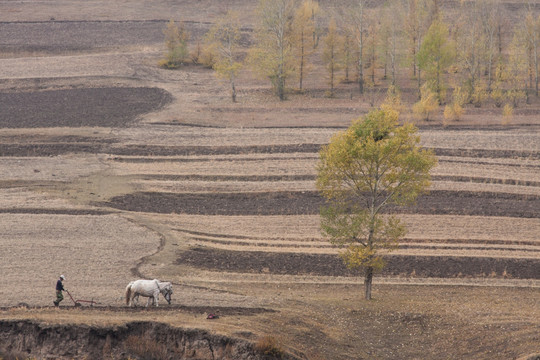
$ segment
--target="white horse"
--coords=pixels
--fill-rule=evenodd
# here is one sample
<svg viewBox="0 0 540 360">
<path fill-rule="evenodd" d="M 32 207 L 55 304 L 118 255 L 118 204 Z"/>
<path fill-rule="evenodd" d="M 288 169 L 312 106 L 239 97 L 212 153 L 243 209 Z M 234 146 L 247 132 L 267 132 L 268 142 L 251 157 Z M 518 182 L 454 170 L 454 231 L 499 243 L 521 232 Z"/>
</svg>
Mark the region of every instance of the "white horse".
<svg viewBox="0 0 540 360">
<path fill-rule="evenodd" d="M 161 282 L 156 279 L 153 280 L 138 280 L 130 282 L 127 286 L 125 291 L 126 305 L 133 306 L 134 304 L 134 300 L 136 297 L 136 304 L 138 304 L 139 295 L 143 296 L 148 298 L 146 306 L 148 307 L 151 299 L 157 308 L 158 302 L 159 293 L 162 293 L 166 301 L 170 304 L 171 302 L 171 296 L 173 292 L 172 288 L 172 284 L 169 282 Z"/>
</svg>

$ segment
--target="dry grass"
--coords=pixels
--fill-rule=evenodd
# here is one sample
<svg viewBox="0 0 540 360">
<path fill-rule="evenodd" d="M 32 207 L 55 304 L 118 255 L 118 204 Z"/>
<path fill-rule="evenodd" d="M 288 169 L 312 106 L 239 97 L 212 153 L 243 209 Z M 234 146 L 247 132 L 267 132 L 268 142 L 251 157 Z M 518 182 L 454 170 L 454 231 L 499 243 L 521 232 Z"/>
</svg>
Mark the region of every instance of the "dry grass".
<svg viewBox="0 0 540 360">
<path fill-rule="evenodd" d="M 179 253 L 191 246 L 269 252 L 336 253 L 320 235 L 318 216 L 206 216 L 120 212 L 105 216 L 37 214 L 16 214 L 28 209 L 72 211 L 97 208 L 95 202 L 135 191 L 202 192 L 313 191 L 317 153 L 283 153 L 261 154 L 248 153 L 235 155 L 147 156 L 73 154 L 50 157 L 0 157 L 0 200 L 1 218 L 0 245 L 2 249 L 0 306 L 15 306 L 21 302 L 39 306 L 51 304 L 55 279 L 61 272 L 69 276 L 65 286 L 78 298 L 95 299 L 113 308 L 13 308 L 0 310 L 1 319 L 33 319 L 49 323 L 114 325 L 136 320 L 153 320 L 184 327 L 200 327 L 236 337 L 247 332 L 280 340 L 283 347 L 309 354 L 309 359 L 400 358 L 436 359 L 442 358 L 507 359 L 538 352 L 540 280 L 536 279 L 466 278 L 454 279 L 376 278 L 373 302 L 360 301 L 362 279 L 347 277 L 229 273 L 196 269 L 175 262 Z M 314 91 L 292 95 L 283 103 L 271 96 L 268 84 L 245 72 L 239 82 L 239 104 L 230 104 L 227 87 L 209 71 L 191 66 L 175 72 L 156 68 L 163 44 L 134 44 L 99 49 L 86 53 L 5 54 L 0 61 L 0 89 L 27 91 L 106 86 L 158 86 L 170 92 L 176 100 L 161 111 L 141 116 L 139 124 L 128 128 L 88 128 L 0 129 L 1 144 L 47 143 L 70 136 L 117 142 L 118 147 L 133 145 L 192 148 L 234 146 L 325 144 L 335 132 L 368 110 L 368 101 L 353 92 L 354 85 L 341 84 L 337 100 L 322 97 L 321 68 L 316 68 L 306 83 Z M 441 114 L 420 131 L 423 145 L 432 148 L 461 150 L 456 156 L 442 156 L 433 176 L 462 176 L 483 181 L 435 180 L 433 189 L 520 194 L 538 196 L 540 187 L 526 182 L 540 182 L 540 134 L 537 130 L 538 101 L 515 114 L 511 126 L 500 128 L 501 115 L 490 107 L 465 115 L 462 121 L 440 128 Z M 412 255 L 487 256 L 540 258 L 540 219 L 449 215 L 401 215 L 410 228 L 404 244 L 418 246 L 414 249 L 401 249 L 398 253 Z M 0 21 L 94 20 L 164 19 L 175 13 L 201 30 L 226 7 L 242 7 L 246 22 L 255 3 L 195 1 L 131 1 L 128 9 L 117 1 L 81 1 L 0 3 Z M 175 284 L 174 305 L 215 307 L 264 308 L 277 311 L 248 316 L 222 313 L 219 320 L 208 322 L 200 311 L 162 307 L 148 311 L 124 311 L 122 293 L 127 282 L 137 276 L 172 280 Z M 245 180 L 246 176 L 307 176 L 303 181 Z M 204 177 L 196 180 L 162 180 L 162 175 L 192 175 Z M 474 157 L 472 150 L 489 150 L 492 157 Z M 459 125 L 472 126 L 472 130 L 453 129 Z M 68 296 L 63 304 L 71 306 Z"/>
<path fill-rule="evenodd" d="M 28 318 L 57 323 L 86 323 L 94 325 L 112 325 L 131 320 L 154 320 L 188 328 L 202 326 L 214 331 L 237 336 L 245 329 L 280 340 L 281 346 L 316 355 L 321 358 L 348 359 L 360 356 L 380 358 L 392 358 L 398 355 L 408 358 L 436 359 L 443 355 L 450 358 L 512 358 L 537 351 L 540 310 L 537 305 L 538 289 L 499 288 L 493 287 L 401 286 L 377 285 L 374 289 L 374 301 L 366 302 L 360 299 L 360 285 L 350 284 L 338 285 L 313 284 L 293 285 L 279 282 L 258 285 L 245 283 L 235 285 L 237 290 L 247 295 L 264 298 L 281 312 L 248 316 L 231 316 L 223 313 L 218 321 L 206 322 L 204 314 L 181 311 L 145 311 L 133 313 L 94 311 L 87 309 L 58 310 L 54 309 L 13 309 L 0 312 L 1 318 L 20 319 Z"/>
</svg>

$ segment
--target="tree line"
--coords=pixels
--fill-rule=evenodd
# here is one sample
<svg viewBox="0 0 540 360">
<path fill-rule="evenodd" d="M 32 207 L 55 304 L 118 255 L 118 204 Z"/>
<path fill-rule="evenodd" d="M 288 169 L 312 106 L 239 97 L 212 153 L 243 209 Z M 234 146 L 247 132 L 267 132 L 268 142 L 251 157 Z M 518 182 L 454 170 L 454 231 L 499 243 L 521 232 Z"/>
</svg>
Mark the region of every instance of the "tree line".
<svg viewBox="0 0 540 360">
<path fill-rule="evenodd" d="M 385 84 L 393 93 L 405 85 L 410 87 L 411 79 L 419 101 L 412 107 L 415 113 L 426 119 L 441 105 L 445 105 L 444 118 L 459 119 L 466 103 L 479 107 L 489 100 L 508 112 L 533 96 L 539 97 L 538 74 L 538 48 L 540 44 L 540 18 L 531 3 L 523 3 L 520 10 L 510 11 L 501 0 L 460 1 L 454 9 L 443 8 L 440 0 L 395 0 L 384 2 L 373 0 L 356 0 L 346 6 L 332 6 L 324 10 L 316 0 L 259 0 L 255 15 L 254 32 L 246 49 L 238 14 L 232 11 L 220 16 L 192 53 L 188 50 L 189 34 L 182 25 L 178 26 L 171 20 L 164 31 L 167 53 L 160 66 L 175 68 L 189 60 L 213 68 L 217 75 L 230 81 L 232 101 L 236 101 L 236 84 L 239 72 L 244 67 L 248 66 L 270 83 L 275 94 L 283 101 L 289 88 L 304 91 L 306 76 L 325 77 L 328 97 L 334 97 L 339 82 L 355 83 L 359 94 L 369 93 Z M 315 63 L 324 65 L 324 73 L 315 70 Z"/>
</svg>

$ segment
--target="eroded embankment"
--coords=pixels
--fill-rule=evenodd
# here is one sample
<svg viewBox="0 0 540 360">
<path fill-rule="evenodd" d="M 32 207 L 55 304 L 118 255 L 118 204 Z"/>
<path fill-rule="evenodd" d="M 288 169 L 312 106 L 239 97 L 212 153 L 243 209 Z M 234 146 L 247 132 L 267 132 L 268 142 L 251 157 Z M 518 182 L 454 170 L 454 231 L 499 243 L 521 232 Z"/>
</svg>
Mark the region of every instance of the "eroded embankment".
<svg viewBox="0 0 540 360">
<path fill-rule="evenodd" d="M 260 353 L 250 341 L 213 334 L 203 330 L 175 328 L 165 324 L 153 322 L 132 322 L 121 326 L 107 327 L 100 327 L 84 325 L 46 324 L 28 320 L 0 320 L 0 357 L 51 359 L 108 359 L 141 358 L 164 359 L 174 358 L 189 359 L 242 359 L 251 360 L 280 358 L 285 359 L 294 359 L 293 355 L 285 355 L 278 357 L 269 357 Z"/>
</svg>

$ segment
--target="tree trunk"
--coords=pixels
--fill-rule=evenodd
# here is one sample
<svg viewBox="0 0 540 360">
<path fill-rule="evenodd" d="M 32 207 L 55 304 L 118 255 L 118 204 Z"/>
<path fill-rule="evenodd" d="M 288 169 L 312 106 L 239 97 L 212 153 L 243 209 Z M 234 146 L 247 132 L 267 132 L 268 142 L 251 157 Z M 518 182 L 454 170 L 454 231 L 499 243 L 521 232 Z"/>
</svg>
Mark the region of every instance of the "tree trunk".
<svg viewBox="0 0 540 360">
<path fill-rule="evenodd" d="M 393 31 L 392 36 L 392 43 L 391 58 L 392 78 L 392 85 L 395 86 L 396 84 L 396 54 L 397 56 L 396 47 L 396 35 L 395 31 Z"/>
<path fill-rule="evenodd" d="M 302 30 L 301 39 L 301 51 L 300 60 L 299 79 L 299 86 L 300 92 L 303 88 L 303 82 L 304 62 L 305 47 L 304 42 L 304 34 Z"/>
<path fill-rule="evenodd" d="M 536 95 L 538 98 L 539 94 L 539 80 L 538 61 L 538 46 L 536 43 L 536 39 L 535 37 L 534 52 L 534 57 L 533 61 L 535 69 L 534 68 L 535 80 L 535 87 Z"/>
<path fill-rule="evenodd" d="M 374 270 L 373 267 L 367 267 L 365 273 L 365 283 L 364 281 L 365 287 L 365 299 L 367 300 L 371 300 L 372 298 L 371 291 L 372 293 L 372 286 L 373 274 Z"/>
<path fill-rule="evenodd" d="M 437 68 L 436 85 L 436 89 L 439 106 L 440 105 L 442 104 L 442 93 L 440 83 L 440 63 L 441 62 L 437 61 Z"/>
<path fill-rule="evenodd" d="M 359 22 L 357 26 L 358 36 L 358 61 L 357 65 L 358 75 L 358 80 L 359 92 L 361 95 L 364 94 L 364 86 L 363 65 L 364 67 L 363 59 L 364 47 L 363 49 L 364 41 L 363 43 L 364 37 L 364 9 L 365 1 L 360 1 L 359 3 L 360 7 L 360 11 L 358 20 Z"/>
<path fill-rule="evenodd" d="M 417 78 L 418 96 L 419 101 L 421 98 L 421 70 L 417 62 Z M 422 41 L 420 36 L 418 36 L 417 39 L 417 43 L 416 54 L 418 54 L 420 50 Z"/>
<path fill-rule="evenodd" d="M 281 101 L 285 100 L 285 82 L 284 67 L 283 62 L 284 64 L 283 56 L 281 56 L 281 63 L 279 67 L 277 78 L 277 87 L 276 91 L 278 96 Z"/>
<path fill-rule="evenodd" d="M 503 46 L 502 45 L 502 25 L 499 24 L 497 28 L 498 46 L 498 56 L 501 57 L 502 55 Z"/>
<path fill-rule="evenodd" d="M 285 100 L 285 90 L 284 79 L 280 76 L 278 80 L 278 89 L 277 87 L 278 96 L 281 101 Z"/>
<path fill-rule="evenodd" d="M 236 92 L 235 85 L 234 81 L 231 81 L 232 93 L 232 102 L 235 103 L 236 103 Z"/>
<path fill-rule="evenodd" d="M 364 84 L 363 71 L 363 67 L 362 60 L 360 59 L 357 66 L 358 66 L 358 80 L 359 92 L 360 94 L 364 94 Z M 360 52 L 360 56 L 362 56 L 361 54 Z"/>
<path fill-rule="evenodd" d="M 533 88 L 533 70 L 532 47 L 529 47 L 527 57 L 528 55 L 528 71 L 529 79 L 528 88 L 531 89 Z"/>
<path fill-rule="evenodd" d="M 359 92 L 360 94 L 364 94 L 364 85 L 363 72 L 361 71 L 359 71 L 358 80 Z"/>
<path fill-rule="evenodd" d="M 491 55 L 489 56 L 488 65 L 488 82 L 487 89 L 488 93 L 491 93 L 492 87 L 492 72 L 493 56 Z"/>
<path fill-rule="evenodd" d="M 330 97 L 333 98 L 334 96 L 334 68 L 333 65 L 331 69 L 330 82 Z"/>
<path fill-rule="evenodd" d="M 417 66 L 416 61 L 416 37 L 413 37 L 412 57 L 412 75 L 415 79 L 417 70 L 416 71 Z"/>
<path fill-rule="evenodd" d="M 418 96 L 419 101 L 421 98 L 421 70 L 418 66 L 418 75 L 417 80 Z"/>
</svg>

